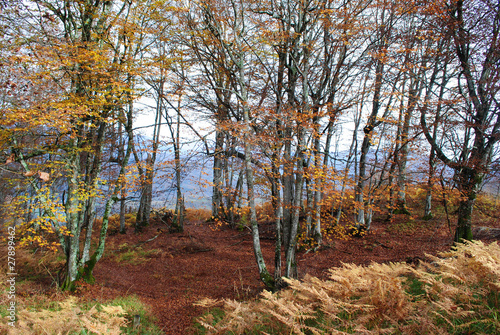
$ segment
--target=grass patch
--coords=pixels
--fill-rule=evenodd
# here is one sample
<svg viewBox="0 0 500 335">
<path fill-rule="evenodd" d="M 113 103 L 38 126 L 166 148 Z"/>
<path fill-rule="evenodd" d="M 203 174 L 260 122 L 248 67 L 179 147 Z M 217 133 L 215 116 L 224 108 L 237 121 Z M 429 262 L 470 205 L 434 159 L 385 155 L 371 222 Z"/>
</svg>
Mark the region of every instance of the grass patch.
<svg viewBox="0 0 500 335">
<path fill-rule="evenodd" d="M 149 307 L 142 302 L 139 298 L 132 294 L 131 296 L 119 297 L 107 303 L 111 306 L 120 306 L 126 311 L 126 318 L 130 326 L 122 330 L 122 334 L 130 334 L 159 335 L 164 333 L 160 328 L 155 325 L 156 318 L 151 313 Z M 136 329 L 133 328 L 134 324 L 134 317 L 139 315 L 140 322 L 140 326 Z"/>
<path fill-rule="evenodd" d="M 121 264 L 125 263 L 133 265 L 138 265 L 148 261 L 152 257 L 162 252 L 158 249 L 145 250 L 141 247 L 129 246 L 126 242 L 125 244 L 120 245 L 118 250 L 114 252 L 116 253 L 115 257 L 115 261 Z"/>
<path fill-rule="evenodd" d="M 411 274 L 406 277 L 406 280 L 404 284 L 405 288 L 405 292 L 410 295 L 413 299 L 415 301 L 420 299 L 426 294 L 425 285 L 420 279 L 415 276 Z"/>
<path fill-rule="evenodd" d="M 215 307 L 205 312 L 201 319 L 195 321 L 193 328 L 195 333 L 201 335 L 207 334 L 211 327 L 215 326 L 222 321 L 225 315 L 224 309 L 217 307 Z M 232 334 L 231 332 L 227 334 Z"/>
<path fill-rule="evenodd" d="M 399 222 L 396 222 L 390 225 L 386 230 L 390 233 L 398 233 L 411 234 L 418 230 L 418 229 L 423 227 L 427 224 L 424 222 L 419 222 L 411 218 L 409 219 L 405 217 L 403 221 Z"/>
</svg>

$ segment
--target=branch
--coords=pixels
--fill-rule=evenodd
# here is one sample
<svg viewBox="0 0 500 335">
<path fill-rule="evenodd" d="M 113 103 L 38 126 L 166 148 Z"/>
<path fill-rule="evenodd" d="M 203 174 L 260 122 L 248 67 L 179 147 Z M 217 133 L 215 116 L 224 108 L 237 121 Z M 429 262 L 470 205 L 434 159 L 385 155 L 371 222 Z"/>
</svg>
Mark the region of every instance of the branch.
<svg viewBox="0 0 500 335">
<path fill-rule="evenodd" d="M 245 160 L 246 157 L 245 154 L 240 152 L 233 148 L 224 152 L 224 154 L 228 157 L 236 157 L 240 159 Z M 261 163 L 253 158 L 250 158 L 251 163 L 257 166 L 262 169 L 264 169 L 264 168 Z"/>
<path fill-rule="evenodd" d="M 450 159 L 446 156 L 438 145 L 435 139 L 430 133 L 426 123 L 426 119 L 427 101 L 426 101 L 421 109 L 421 115 L 420 119 L 423 132 L 427 140 L 436 154 L 439 159 L 445 164 L 451 168 L 456 169 L 458 168 L 458 164 Z"/>
</svg>

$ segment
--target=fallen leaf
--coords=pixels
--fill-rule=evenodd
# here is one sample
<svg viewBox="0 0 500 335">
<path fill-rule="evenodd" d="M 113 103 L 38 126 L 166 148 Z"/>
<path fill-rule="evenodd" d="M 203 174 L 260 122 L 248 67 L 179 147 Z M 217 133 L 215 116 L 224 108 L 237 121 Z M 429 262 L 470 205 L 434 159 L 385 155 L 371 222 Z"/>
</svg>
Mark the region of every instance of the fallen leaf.
<svg viewBox="0 0 500 335">
<path fill-rule="evenodd" d="M 39 171 L 38 174 L 39 178 L 43 181 L 45 182 L 49 181 L 50 177 L 49 173 Z"/>
<path fill-rule="evenodd" d="M 9 164 L 15 161 L 15 155 L 13 152 L 7 159 L 5 164 Z"/>
</svg>

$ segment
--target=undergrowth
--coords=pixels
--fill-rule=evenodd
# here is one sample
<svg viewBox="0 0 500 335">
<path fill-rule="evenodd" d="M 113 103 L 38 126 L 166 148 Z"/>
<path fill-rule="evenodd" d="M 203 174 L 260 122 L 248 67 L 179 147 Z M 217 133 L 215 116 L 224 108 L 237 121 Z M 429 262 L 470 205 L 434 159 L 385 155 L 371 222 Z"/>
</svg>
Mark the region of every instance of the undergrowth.
<svg viewBox="0 0 500 335">
<path fill-rule="evenodd" d="M 486 245 L 481 242 L 467 242 L 438 257 L 428 256 L 433 262 L 421 264 L 416 268 L 404 263 L 374 264 L 367 266 L 347 264 L 330 270 L 329 280 L 323 280 L 307 275 L 302 281 L 286 279 L 290 288 L 274 294 L 265 291 L 259 300 L 247 302 L 228 300 L 222 301 L 205 299 L 197 304 L 207 308 L 207 312 L 197 320 L 198 333 L 203 334 L 407 334 L 498 334 L 500 330 L 499 312 L 500 302 L 500 249 L 497 243 Z"/>
<path fill-rule="evenodd" d="M 28 308 L 20 310 L 17 315 L 17 320 L 14 327 L 10 327 L 9 334 L 16 335 L 34 334 L 81 334 L 83 330 L 87 334 L 121 334 L 121 329 L 126 326 L 127 321 L 124 316 L 125 312 L 122 306 L 96 305 L 85 311 L 79 307 L 75 297 L 69 297 L 64 301 L 59 303 L 59 307 L 48 309 L 43 309 L 39 310 Z"/>
<path fill-rule="evenodd" d="M 100 304 L 85 302 L 79 302 L 75 296 L 67 296 L 63 301 L 55 301 L 51 298 L 39 295 L 28 301 L 24 301 L 20 304 L 13 327 L 8 324 L 7 311 L 4 307 L 0 309 L 0 314 L 2 321 L 0 325 L 0 334 L 24 335 L 29 334 L 35 335 L 52 334 L 88 335 L 93 334 L 142 334 L 159 335 L 164 333 L 154 324 L 154 319 L 144 304 L 136 296 L 119 297 L 106 303 Z M 135 316 L 139 316 L 140 324 L 135 328 L 133 322 Z"/>
<path fill-rule="evenodd" d="M 85 302 L 60 291 L 54 287 L 48 288 L 47 283 L 43 284 L 39 282 L 39 278 L 46 278 L 48 273 L 54 282 L 56 273 L 62 262 L 58 254 L 52 252 L 36 253 L 20 248 L 16 253 L 16 264 L 19 269 L 15 285 L 15 304 L 16 308 L 14 326 L 9 325 L 11 315 L 8 308 L 13 300 L 9 295 L 8 279 L 6 266 L 8 261 L 0 256 L 0 321 L 0 334 L 28 334 L 32 335 L 45 334 L 67 334 L 71 335 L 110 334 L 145 334 L 158 335 L 164 333 L 154 324 L 155 320 L 148 308 L 137 296 L 120 297 L 107 301 L 95 301 Z M 134 329 L 133 320 L 137 314 L 140 318 L 140 326 Z M 152 255 L 138 253 L 144 257 Z M 0 246 L 2 252 L 4 246 Z M 6 255 L 7 251 L 1 254 Z"/>
<path fill-rule="evenodd" d="M 148 261 L 150 257 L 153 257 L 162 252 L 159 249 L 145 250 L 141 247 L 131 246 L 126 243 L 124 243 L 119 246 L 118 250 L 115 250 L 116 254 L 114 258 L 117 263 L 122 264 L 128 264 L 135 265 L 142 264 Z"/>
</svg>

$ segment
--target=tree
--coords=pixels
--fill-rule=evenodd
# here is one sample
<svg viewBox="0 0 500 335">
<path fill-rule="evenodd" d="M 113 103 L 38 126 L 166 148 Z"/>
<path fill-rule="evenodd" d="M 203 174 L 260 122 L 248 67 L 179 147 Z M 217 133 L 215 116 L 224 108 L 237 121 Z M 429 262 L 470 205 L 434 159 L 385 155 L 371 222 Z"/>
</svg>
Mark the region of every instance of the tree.
<svg viewBox="0 0 500 335">
<path fill-rule="evenodd" d="M 385 86 L 384 77 L 390 74 L 385 68 L 388 61 L 388 54 L 390 45 L 395 42 L 393 36 L 396 23 L 399 17 L 394 9 L 395 4 L 386 1 L 382 1 L 374 6 L 373 20 L 376 27 L 372 42 L 371 53 L 371 59 L 369 63 L 369 70 L 374 69 L 373 90 L 371 110 L 364 128 L 363 140 L 360 151 L 359 166 L 359 171 L 356 177 L 355 198 L 358 207 L 356 215 L 356 228 L 359 233 L 362 230 L 369 230 L 371 222 L 371 214 L 368 215 L 368 221 L 366 214 L 371 212 L 368 205 L 372 200 L 367 201 L 365 198 L 365 189 L 368 181 L 367 170 L 368 166 L 367 162 L 369 150 L 373 142 L 376 127 L 382 124 L 384 119 L 388 116 L 392 102 L 392 94 L 390 94 L 389 100 L 386 104 L 384 115 L 380 118 L 379 114 L 383 107 L 383 89 Z M 392 92 L 393 94 L 398 78 L 393 79 Z M 366 81 L 371 72 L 368 70 Z"/>
<path fill-rule="evenodd" d="M 473 209 L 477 194 L 491 163 L 494 148 L 500 139 L 500 106 L 498 101 L 500 70 L 500 45 L 499 41 L 500 21 L 500 2 L 482 0 L 467 2 L 459 0 L 433 4 L 442 34 L 450 38 L 454 46 L 454 56 L 460 70 L 454 79 L 456 90 L 456 103 L 446 105 L 448 112 L 459 119 L 459 132 L 444 135 L 443 140 L 454 147 L 442 147 L 428 126 L 429 113 L 431 112 L 431 101 L 433 97 L 433 87 L 436 86 L 437 69 L 431 78 L 425 101 L 421 109 L 421 123 L 426 138 L 439 159 L 455 171 L 455 181 L 458 189 L 461 193 L 458 210 L 458 220 L 454 240 L 459 243 L 462 239 L 470 240 L 473 238 L 471 229 Z M 458 147 L 453 142 L 458 136 L 460 143 Z"/>
<path fill-rule="evenodd" d="M 217 103 L 215 111 L 224 110 L 230 106 L 222 105 L 226 100 L 220 96 L 225 96 L 227 90 L 236 97 L 236 105 L 233 110 L 239 110 L 236 128 L 240 134 L 242 139 L 244 166 L 247 185 L 248 202 L 250 209 L 250 223 L 252 232 L 253 246 L 260 277 L 266 286 L 270 288 L 274 288 L 274 281 L 267 269 L 260 246 L 260 240 L 256 213 L 253 162 L 252 158 L 253 154 L 252 149 L 254 145 L 252 122 L 253 117 L 251 109 L 250 89 L 249 85 L 251 78 L 249 66 L 252 54 L 248 51 L 253 47 L 249 39 L 250 27 L 245 16 L 246 4 L 242 2 L 228 4 L 228 7 L 220 6 L 211 1 L 205 1 L 198 6 L 193 7 L 185 21 L 193 39 L 188 42 L 201 65 L 204 73 L 216 79 L 212 81 Z M 222 82 L 230 85 L 223 87 L 218 86 L 222 75 Z M 207 49 L 215 52 L 206 52 Z"/>
<path fill-rule="evenodd" d="M 56 233 L 66 258 L 66 265 L 63 275 L 62 289 L 71 289 L 78 278 L 93 281 L 92 271 L 96 263 L 103 255 L 110 211 L 120 189 L 119 185 L 131 152 L 133 138 L 129 136 L 126 153 L 121 161 L 117 179 L 113 181 L 110 194 L 103 193 L 102 186 L 104 182 L 101 174 L 104 160 L 104 149 L 110 124 L 121 122 L 129 131 L 132 125 L 131 92 L 130 79 L 135 66 L 129 56 L 130 49 L 120 40 L 126 30 L 127 16 L 131 8 L 131 2 L 95 1 L 33 1 L 20 4 L 2 18 L 10 24 L 9 36 L 16 41 L 14 54 L 9 60 L 20 65 L 19 79 L 28 83 L 34 95 L 31 100 L 9 99 L 2 126 L 2 147 L 10 150 L 12 154 L 9 163 L 22 167 L 26 181 L 30 186 L 38 210 L 34 217 L 25 216 L 25 243 L 38 242 L 47 244 L 40 237 L 47 231 Z M 103 196 L 106 201 L 98 246 L 91 255 L 90 240 L 96 215 L 96 201 Z M 80 245 L 82 236 L 84 241 L 82 250 Z"/>
</svg>

